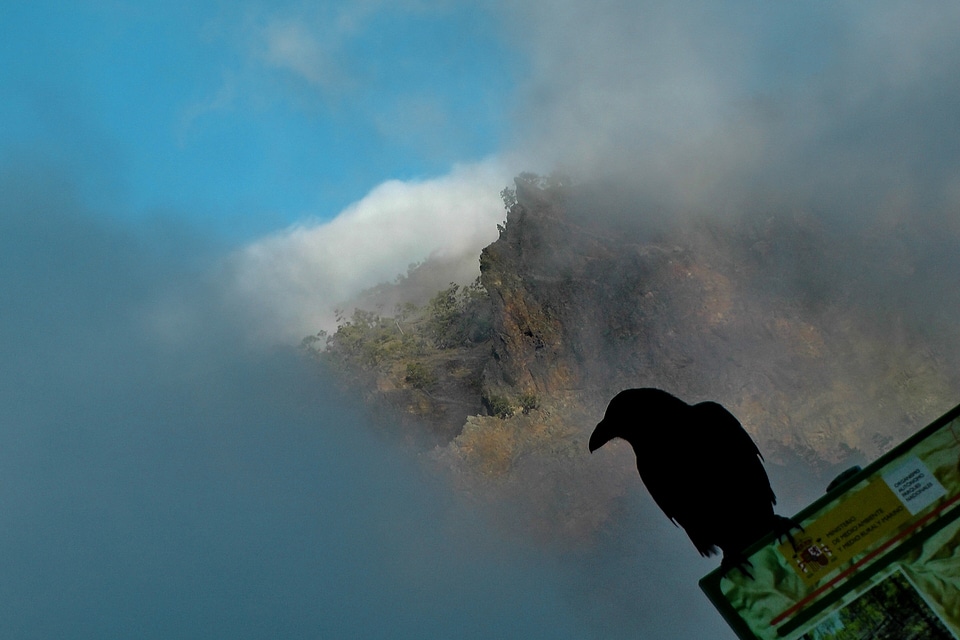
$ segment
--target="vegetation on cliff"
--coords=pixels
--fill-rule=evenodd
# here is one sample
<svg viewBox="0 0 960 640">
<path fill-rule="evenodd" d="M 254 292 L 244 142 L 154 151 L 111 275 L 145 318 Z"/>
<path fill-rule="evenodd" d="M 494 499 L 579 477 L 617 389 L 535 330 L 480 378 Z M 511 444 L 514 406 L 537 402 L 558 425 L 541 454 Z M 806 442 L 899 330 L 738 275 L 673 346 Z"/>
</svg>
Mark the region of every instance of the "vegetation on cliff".
<svg viewBox="0 0 960 640">
<path fill-rule="evenodd" d="M 490 339 L 490 310 L 488 297 L 478 281 L 463 287 L 455 283 L 435 295 L 426 306 L 421 308 L 411 303 L 396 306 L 393 315 L 386 315 L 381 312 L 355 309 L 348 320 L 341 310 L 337 312 L 338 329 L 332 336 L 322 332 L 304 339 L 301 345 L 326 363 L 354 372 L 385 373 L 398 363 L 403 363 L 418 371 L 424 369 L 421 362 L 418 368 L 416 359 L 443 350 L 469 347 Z M 427 370 L 415 376 L 419 386 L 427 386 Z"/>
</svg>

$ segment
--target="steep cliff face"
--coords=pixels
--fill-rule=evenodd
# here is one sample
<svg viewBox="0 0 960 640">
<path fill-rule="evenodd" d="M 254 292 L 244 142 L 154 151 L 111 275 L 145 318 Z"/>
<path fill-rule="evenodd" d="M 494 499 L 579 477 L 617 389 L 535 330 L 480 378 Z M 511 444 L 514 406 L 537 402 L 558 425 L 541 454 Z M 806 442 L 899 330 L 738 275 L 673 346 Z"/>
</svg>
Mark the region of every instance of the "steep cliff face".
<svg viewBox="0 0 960 640">
<path fill-rule="evenodd" d="M 842 263 L 859 252 L 809 218 L 744 218 L 721 225 L 700 219 L 659 234 L 656 240 L 645 238 L 641 225 L 613 224 L 599 212 L 569 209 L 562 189 L 542 190 L 520 183 L 517 203 L 499 240 L 485 249 L 481 257 L 482 280 L 493 301 L 496 327 L 492 357 L 483 374 L 486 386 L 529 389 L 546 397 L 575 396 L 596 414 L 614 393 L 625 386 L 661 386 L 691 400 L 715 399 L 732 408 L 769 453 L 789 448 L 814 462 L 840 463 L 856 448 L 870 458 L 952 406 L 957 379 L 931 334 L 911 328 L 860 291 L 862 284 Z M 890 266 L 879 261 L 873 268 L 880 279 Z"/>
<path fill-rule="evenodd" d="M 589 535 L 616 510 L 616 497 L 636 482 L 629 451 L 621 447 L 601 464 L 588 455 L 585 442 L 609 399 L 624 387 L 662 387 L 689 401 L 717 400 L 738 416 L 771 463 L 800 457 L 814 471 L 872 458 L 956 404 L 957 379 L 932 334 L 919 330 L 897 314 L 880 313 L 857 274 L 890 271 L 882 258 L 869 268 L 845 269 L 843 257 L 857 251 L 807 216 L 741 216 L 721 222 L 704 218 L 650 227 L 641 213 L 626 217 L 610 216 L 573 188 L 526 179 L 519 181 L 500 237 L 480 254 L 481 284 L 471 298 L 438 300 L 406 318 L 376 316 L 374 345 L 408 345 L 381 349 L 386 355 L 364 367 L 344 348 L 343 327 L 327 346 L 327 357 L 354 371 L 365 369 L 366 375 L 352 380 L 370 391 L 369 397 L 402 417 L 401 424 L 433 433 L 431 459 L 453 472 L 451 477 L 474 496 L 517 504 L 516 517 L 545 536 L 571 538 Z M 441 341 L 429 329 L 438 327 L 438 317 L 456 330 Z M 467 320 L 450 325 L 450 309 Z"/>
</svg>

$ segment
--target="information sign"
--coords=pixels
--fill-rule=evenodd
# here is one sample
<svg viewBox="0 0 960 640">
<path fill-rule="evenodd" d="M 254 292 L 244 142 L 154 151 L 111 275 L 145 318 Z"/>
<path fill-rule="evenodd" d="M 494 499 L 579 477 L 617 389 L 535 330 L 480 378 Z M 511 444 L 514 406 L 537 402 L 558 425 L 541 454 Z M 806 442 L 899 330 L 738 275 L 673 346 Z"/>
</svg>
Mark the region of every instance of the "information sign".
<svg viewBox="0 0 960 640">
<path fill-rule="evenodd" d="M 865 638 L 899 640 L 911 638 L 960 640 L 960 405 L 795 516 L 804 531 L 794 533 L 795 545 L 769 536 L 746 551 L 753 579 L 738 571 L 715 571 L 700 580 L 700 586 L 742 640 L 849 640 Z"/>
</svg>

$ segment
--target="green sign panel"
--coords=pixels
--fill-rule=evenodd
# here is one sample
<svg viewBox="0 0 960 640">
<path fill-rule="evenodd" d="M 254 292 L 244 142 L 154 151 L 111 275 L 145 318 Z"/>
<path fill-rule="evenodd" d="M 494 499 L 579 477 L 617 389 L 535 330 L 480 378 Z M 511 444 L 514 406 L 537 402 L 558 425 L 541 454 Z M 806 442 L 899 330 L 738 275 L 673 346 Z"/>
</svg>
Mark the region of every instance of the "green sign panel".
<svg viewBox="0 0 960 640">
<path fill-rule="evenodd" d="M 700 586 L 741 639 L 748 640 L 849 640 L 865 638 L 899 640 L 909 638 L 960 640 L 960 405 L 801 512 L 795 519 L 805 529 L 795 535 L 796 548 L 770 537 L 747 550 L 754 580 L 733 569 L 724 576 L 718 569 L 700 580 Z"/>
</svg>

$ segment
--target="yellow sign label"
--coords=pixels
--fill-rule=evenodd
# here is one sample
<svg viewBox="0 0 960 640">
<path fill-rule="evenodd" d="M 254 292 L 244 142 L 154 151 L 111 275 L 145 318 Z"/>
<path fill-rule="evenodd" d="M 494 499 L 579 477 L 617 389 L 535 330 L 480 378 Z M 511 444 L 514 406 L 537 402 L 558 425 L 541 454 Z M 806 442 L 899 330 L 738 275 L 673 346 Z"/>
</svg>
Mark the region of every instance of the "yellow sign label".
<svg viewBox="0 0 960 640">
<path fill-rule="evenodd" d="M 794 536 L 796 549 L 788 542 L 779 546 L 780 553 L 785 557 L 809 587 L 839 566 L 844 564 L 875 543 L 882 541 L 886 535 L 911 519 L 912 515 L 884 481 L 877 479 L 805 527 L 805 531 Z"/>
</svg>

